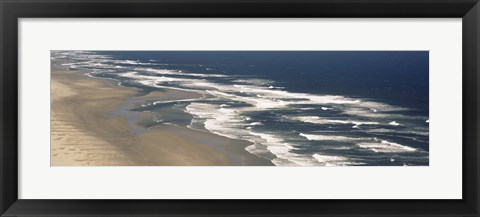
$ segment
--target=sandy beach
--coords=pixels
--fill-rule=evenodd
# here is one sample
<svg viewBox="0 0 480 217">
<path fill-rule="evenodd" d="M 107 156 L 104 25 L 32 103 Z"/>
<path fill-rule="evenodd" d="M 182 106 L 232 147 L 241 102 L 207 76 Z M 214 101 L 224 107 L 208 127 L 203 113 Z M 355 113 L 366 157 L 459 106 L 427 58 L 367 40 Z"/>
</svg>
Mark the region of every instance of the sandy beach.
<svg viewBox="0 0 480 217">
<path fill-rule="evenodd" d="M 168 90 L 156 91 L 142 95 L 135 88 L 120 87 L 112 80 L 88 77 L 84 72 L 52 67 L 51 86 L 51 166 L 58 166 L 201 166 L 214 165 L 218 166 L 235 165 L 272 165 L 270 161 L 258 157 L 247 152 L 243 149 L 250 144 L 249 142 L 230 139 L 199 130 L 193 130 L 183 126 L 165 125 L 147 128 L 142 128 L 141 123 L 155 118 L 150 114 L 130 111 L 125 106 L 129 103 L 139 101 L 155 101 L 185 99 L 193 97 L 200 97 L 184 91 Z"/>
</svg>

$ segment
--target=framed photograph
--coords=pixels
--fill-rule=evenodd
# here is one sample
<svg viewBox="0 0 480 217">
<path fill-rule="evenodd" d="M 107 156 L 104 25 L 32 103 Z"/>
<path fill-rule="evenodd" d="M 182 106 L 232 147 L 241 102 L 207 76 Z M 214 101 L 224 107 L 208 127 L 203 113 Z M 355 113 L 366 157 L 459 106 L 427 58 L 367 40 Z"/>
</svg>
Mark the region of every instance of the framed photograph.
<svg viewBox="0 0 480 217">
<path fill-rule="evenodd" d="M 388 216 L 478 216 L 479 33 L 480 6 L 477 0 L 450 1 L 446 0 L 379 1 L 322 0 L 300 1 L 283 0 L 263 1 L 156 0 L 136 1 L 45 0 L 27 1 L 2 0 L 0 7 L 1 18 L 0 167 L 0 211 L 2 216 Z"/>
</svg>

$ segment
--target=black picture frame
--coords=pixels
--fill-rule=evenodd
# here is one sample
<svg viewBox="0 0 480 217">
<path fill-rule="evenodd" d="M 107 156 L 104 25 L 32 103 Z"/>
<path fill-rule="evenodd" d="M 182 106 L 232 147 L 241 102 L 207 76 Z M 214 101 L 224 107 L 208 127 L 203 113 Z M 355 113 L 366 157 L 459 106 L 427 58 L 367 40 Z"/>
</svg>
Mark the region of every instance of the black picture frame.
<svg viewBox="0 0 480 217">
<path fill-rule="evenodd" d="M 480 6 L 477 0 L 241 0 L 119 0 L 115 1 L 103 0 L 0 0 L 1 30 L 0 87 L 0 212 L 2 216 L 479 216 L 479 150 L 478 145 L 479 119 L 479 30 Z M 107 18 L 162 17 L 210 17 L 215 18 L 238 17 L 275 18 L 314 17 L 358 17 L 381 18 L 389 17 L 428 18 L 458 17 L 463 19 L 462 28 L 463 70 L 462 74 L 463 90 L 463 165 L 462 170 L 463 178 L 463 199 L 459 200 L 38 200 L 18 199 L 18 95 L 18 18 L 78 18 Z"/>
</svg>

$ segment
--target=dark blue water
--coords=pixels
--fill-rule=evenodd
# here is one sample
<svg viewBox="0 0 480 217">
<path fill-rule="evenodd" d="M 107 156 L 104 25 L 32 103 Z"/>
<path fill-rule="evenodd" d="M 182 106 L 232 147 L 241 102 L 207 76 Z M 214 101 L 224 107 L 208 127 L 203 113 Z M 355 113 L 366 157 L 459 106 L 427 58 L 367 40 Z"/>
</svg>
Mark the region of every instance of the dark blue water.
<svg viewBox="0 0 480 217">
<path fill-rule="evenodd" d="M 59 51 L 51 53 L 53 60 L 61 60 L 66 67 L 89 71 L 90 76 L 117 80 L 121 86 L 134 87 L 145 92 L 174 89 L 204 94 L 201 99 L 148 103 L 131 110 L 137 112 L 151 112 L 163 116 L 163 120 L 155 120 L 153 125 L 173 124 L 211 132 L 225 137 L 250 141 L 254 144 L 246 148 L 250 153 L 271 160 L 275 165 L 330 166 L 348 166 L 359 165 L 382 166 L 402 166 L 429 165 L 428 121 L 429 53 L 425 51 L 106 51 L 84 52 Z M 166 113 L 185 113 L 189 118 L 166 117 Z"/>
<path fill-rule="evenodd" d="M 171 65 L 167 68 L 204 73 L 215 73 L 252 76 L 274 80 L 291 91 L 326 94 L 347 95 L 353 97 L 370 98 L 397 105 L 404 106 L 415 109 L 418 114 L 428 116 L 429 76 L 429 51 L 423 51 L 289 51 L 218 51 L 214 52 L 208 51 L 175 51 L 163 52 L 151 51 L 107 52 L 103 51 L 98 53 L 112 56 L 117 59 L 130 60 L 139 60 L 143 62 L 153 60 Z"/>
</svg>

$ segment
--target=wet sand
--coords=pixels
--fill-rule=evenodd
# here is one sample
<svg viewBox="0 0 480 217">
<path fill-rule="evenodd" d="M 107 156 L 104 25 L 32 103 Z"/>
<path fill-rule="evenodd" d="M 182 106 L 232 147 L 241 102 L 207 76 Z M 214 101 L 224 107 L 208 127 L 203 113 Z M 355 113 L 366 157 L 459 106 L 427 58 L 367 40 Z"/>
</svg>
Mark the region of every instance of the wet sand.
<svg viewBox="0 0 480 217">
<path fill-rule="evenodd" d="M 243 149 L 251 143 L 245 141 L 235 140 L 215 135 L 208 132 L 194 130 L 181 126 L 164 125 L 136 131 L 135 121 L 154 118 L 151 114 L 141 113 L 126 110 L 119 114 L 114 113 L 131 99 L 153 101 L 184 99 L 200 96 L 183 91 L 170 90 L 156 91 L 140 97 L 137 89 L 117 86 L 115 82 L 111 80 L 87 77 L 82 71 L 67 71 L 60 68 L 52 68 L 51 89 L 51 166 L 199 166 L 214 165 L 218 166 L 235 165 L 272 165 L 270 161 L 263 159 L 251 154 Z M 134 121 L 129 121 L 128 117 L 136 117 Z"/>
</svg>

